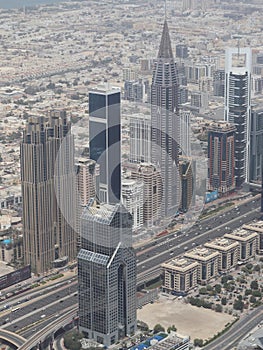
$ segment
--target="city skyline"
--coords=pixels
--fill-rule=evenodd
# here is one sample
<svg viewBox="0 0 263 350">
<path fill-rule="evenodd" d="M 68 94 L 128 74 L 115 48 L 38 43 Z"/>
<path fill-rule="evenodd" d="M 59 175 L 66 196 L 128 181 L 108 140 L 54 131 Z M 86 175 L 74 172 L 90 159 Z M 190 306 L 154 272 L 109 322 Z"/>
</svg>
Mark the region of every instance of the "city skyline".
<svg viewBox="0 0 263 350">
<path fill-rule="evenodd" d="M 262 5 L 259 0 L 235 2 L 217 0 L 187 0 L 173 1 L 119 0 L 60 2 L 53 0 L 52 4 L 0 10 L 1 83 L 0 90 L 0 183 L 0 347 L 6 348 L 5 340 L 20 350 L 58 348 L 108 347 L 126 350 L 187 350 L 204 347 L 208 350 L 231 350 L 232 345 L 241 350 L 254 342 L 260 345 L 263 279 L 262 273 L 263 211 L 263 76 Z"/>
</svg>

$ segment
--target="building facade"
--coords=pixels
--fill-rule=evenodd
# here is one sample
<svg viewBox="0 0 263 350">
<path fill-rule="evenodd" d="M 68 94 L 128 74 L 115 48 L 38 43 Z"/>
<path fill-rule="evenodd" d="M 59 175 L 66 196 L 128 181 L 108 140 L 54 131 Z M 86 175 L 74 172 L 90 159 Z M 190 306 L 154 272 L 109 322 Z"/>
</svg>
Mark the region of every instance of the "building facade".
<svg viewBox="0 0 263 350">
<path fill-rule="evenodd" d="M 236 187 L 240 188 L 244 182 L 249 182 L 249 166 L 250 144 L 250 133 L 251 101 L 251 68 L 252 60 L 251 49 L 247 48 L 231 48 L 226 51 L 225 78 L 225 120 L 235 125 L 236 129 L 235 134 L 235 171 Z"/>
<path fill-rule="evenodd" d="M 138 114 L 130 116 L 130 156 L 129 158 L 131 162 L 139 163 L 144 162 L 149 163 L 151 160 L 151 116 L 144 114 Z"/>
<path fill-rule="evenodd" d="M 136 330 L 136 257 L 132 245 L 132 216 L 119 204 L 99 204 L 93 199 L 83 212 L 81 220 L 82 244 L 82 248 L 78 255 L 79 306 L 79 327 L 86 337 L 103 344 L 108 347 L 126 336 L 134 334 Z"/>
<path fill-rule="evenodd" d="M 106 85 L 95 88 L 89 92 L 89 132 L 90 138 L 89 142 L 90 152 L 90 158 L 97 162 L 100 167 L 100 180 L 99 197 L 102 202 L 109 203 L 119 203 L 121 198 L 121 138 L 120 103 L 121 93 L 119 88 L 110 87 L 109 85 Z"/>
<path fill-rule="evenodd" d="M 179 257 L 162 264 L 162 268 L 164 272 L 163 289 L 168 292 L 175 292 L 179 294 L 184 294 L 197 286 L 197 281 L 199 265 L 198 262 L 193 261 L 188 259 L 184 257 Z"/>
<path fill-rule="evenodd" d="M 135 231 L 139 229 L 143 226 L 143 202 L 144 204 L 143 189 L 144 185 L 142 181 L 138 181 L 133 179 L 124 178 L 123 180 L 122 178 L 122 203 L 127 210 L 132 216 L 133 220 L 133 231 Z"/>
<path fill-rule="evenodd" d="M 259 106 L 253 107 L 251 111 L 251 115 L 250 148 L 250 172 L 249 174 L 250 178 L 250 182 L 256 182 L 260 180 L 262 175 L 263 163 L 263 105 Z"/>
<path fill-rule="evenodd" d="M 157 59 L 154 64 L 151 91 L 151 109 L 152 131 L 152 163 L 160 167 L 163 183 L 163 195 L 164 201 L 162 207 L 162 215 L 165 217 L 173 216 L 177 211 L 179 204 L 179 183 L 178 164 L 180 127 L 179 122 L 179 86 L 176 65 L 173 56 L 167 21 L 165 20 Z"/>
<path fill-rule="evenodd" d="M 258 249 L 258 233 L 247 230 L 242 227 L 243 228 L 234 231 L 230 233 L 225 234 L 224 237 L 237 241 L 239 244 L 239 261 L 244 262 L 248 261 L 250 259 L 255 257 L 256 252 Z"/>
<path fill-rule="evenodd" d="M 219 260 L 219 264 L 218 268 L 220 272 L 227 272 L 236 267 L 238 263 L 239 255 L 239 243 L 235 241 L 226 238 L 220 237 L 204 244 L 205 247 L 219 252 L 220 254 Z"/>
<path fill-rule="evenodd" d="M 23 210 L 22 219 L 23 223 L 24 255 L 25 264 L 30 265 L 33 272 L 42 273 L 52 268 L 55 260 L 61 258 L 66 261 L 70 261 L 76 258 L 76 234 L 74 229 L 76 224 L 76 200 L 75 196 L 76 190 L 74 162 L 74 139 L 70 132 L 71 125 L 64 111 L 53 111 L 47 121 L 42 117 L 30 117 L 23 134 L 23 138 L 20 149 L 21 169 L 21 180 L 23 204 Z"/>
<path fill-rule="evenodd" d="M 131 164 L 124 165 L 130 174 L 130 177 L 133 179 L 139 180 L 143 182 L 143 220 L 144 224 L 148 227 L 152 226 L 160 220 L 161 216 L 161 209 L 163 198 L 163 184 L 160 169 L 153 165 L 148 163 L 135 164 L 129 163 Z"/>
<path fill-rule="evenodd" d="M 91 198 L 96 198 L 99 187 L 99 172 L 100 174 L 99 165 L 95 161 L 84 157 L 78 159 L 76 166 L 77 170 L 77 176 L 78 192 L 81 206 L 84 207 L 86 206 Z"/>
<path fill-rule="evenodd" d="M 263 255 L 263 220 L 259 220 L 258 222 L 254 223 L 255 222 L 245 225 L 243 225 L 243 228 L 251 232 L 256 232 L 258 235 L 258 243 L 257 254 Z"/>
<path fill-rule="evenodd" d="M 187 211 L 190 207 L 192 203 L 194 200 L 193 195 L 194 197 L 194 178 L 193 163 L 192 158 L 188 157 L 182 157 L 182 155 L 179 159 L 179 170 L 181 182 L 181 194 L 180 209 L 183 211 Z"/>
<path fill-rule="evenodd" d="M 216 122 L 211 124 L 208 128 L 208 190 L 212 191 L 217 190 L 221 194 L 225 194 L 234 190 L 235 188 L 235 149 L 234 151 L 235 143 L 235 126 L 231 124 L 224 122 Z"/>
<path fill-rule="evenodd" d="M 195 261 L 199 263 L 198 275 L 197 279 L 199 284 L 205 284 L 217 276 L 218 276 L 219 268 L 219 260 L 220 256 L 219 252 L 203 247 L 198 247 L 185 253 L 184 256 L 185 257 L 193 261 Z"/>
</svg>

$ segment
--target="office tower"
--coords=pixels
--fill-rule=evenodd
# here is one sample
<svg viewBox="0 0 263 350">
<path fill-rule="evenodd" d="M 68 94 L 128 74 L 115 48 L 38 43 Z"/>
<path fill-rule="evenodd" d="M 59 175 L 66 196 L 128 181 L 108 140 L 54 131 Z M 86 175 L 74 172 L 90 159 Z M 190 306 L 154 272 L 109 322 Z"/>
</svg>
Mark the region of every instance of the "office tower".
<svg viewBox="0 0 263 350">
<path fill-rule="evenodd" d="M 76 165 L 77 176 L 78 192 L 81 207 L 86 206 L 91 198 L 96 198 L 97 194 L 97 191 L 99 187 L 99 165 L 95 161 L 88 158 L 80 157 Z"/>
<path fill-rule="evenodd" d="M 250 178 L 250 182 L 259 181 L 261 178 L 262 170 L 263 166 L 262 162 L 263 152 L 263 105 L 255 107 L 252 107 L 251 114 L 251 119 L 250 142 L 250 173 L 249 171 Z"/>
<path fill-rule="evenodd" d="M 138 181 L 133 179 L 125 178 L 123 179 L 122 180 L 122 203 L 127 210 L 132 216 L 133 220 L 133 231 L 135 231 L 139 229 L 143 226 L 143 205 L 144 201 L 143 192 L 143 188 L 144 186 L 142 181 Z"/>
<path fill-rule="evenodd" d="M 89 91 L 89 132 L 90 138 L 89 142 L 90 148 L 90 158 L 96 161 L 100 166 L 100 184 L 99 195 L 100 201 L 108 203 L 117 203 L 120 201 L 121 193 L 121 144 L 120 95 L 120 89 L 107 85 L 98 87 Z"/>
<path fill-rule="evenodd" d="M 251 112 L 251 50 L 248 48 L 238 48 L 227 49 L 226 53 L 225 76 L 225 120 L 235 125 L 236 126 L 235 139 L 235 171 L 236 187 L 240 188 L 244 182 L 249 182 L 249 165 L 250 143 L 250 129 L 249 131 Z"/>
<path fill-rule="evenodd" d="M 217 70 L 213 73 L 213 86 L 214 96 L 224 97 L 225 81 L 225 70 L 221 69 Z"/>
<path fill-rule="evenodd" d="M 186 212 L 190 207 L 192 203 L 193 198 L 194 182 L 194 177 L 192 163 L 192 159 L 189 157 L 180 157 L 179 160 L 179 168 L 181 183 L 181 194 L 180 209 Z"/>
<path fill-rule="evenodd" d="M 126 67 L 127 68 L 123 68 L 123 81 L 128 81 L 137 80 L 138 76 L 138 73 L 130 68 Z"/>
<path fill-rule="evenodd" d="M 208 128 L 208 189 L 212 191 L 217 190 L 220 194 L 225 194 L 235 189 L 235 154 L 234 150 L 235 142 L 235 126 L 226 122 L 213 122 Z"/>
<path fill-rule="evenodd" d="M 191 94 L 191 108 L 199 113 L 203 113 L 208 109 L 209 101 L 208 96 L 209 96 L 207 92 L 196 91 L 192 91 Z"/>
<path fill-rule="evenodd" d="M 183 44 L 179 44 L 177 45 L 176 46 L 176 57 L 180 58 L 185 59 L 188 57 L 188 49 L 187 45 Z"/>
<path fill-rule="evenodd" d="M 146 87 L 147 83 L 141 79 L 138 80 L 126 81 L 125 80 L 124 87 L 124 99 L 137 102 L 146 102 L 147 98 L 146 93 Z"/>
<path fill-rule="evenodd" d="M 191 155 L 191 127 L 190 125 L 191 113 L 190 111 L 181 109 L 180 112 L 180 150 L 182 155 L 188 157 L 192 156 Z"/>
<path fill-rule="evenodd" d="M 157 59 L 154 64 L 151 91 L 151 107 L 152 129 L 152 163 L 156 165 L 160 166 L 163 185 L 163 194 L 162 217 L 168 217 L 174 215 L 178 209 L 179 201 L 179 176 L 178 172 L 179 134 L 179 92 L 178 77 L 176 67 L 173 56 L 167 21 L 165 20 Z"/>
<path fill-rule="evenodd" d="M 81 220 L 82 224 L 81 230 L 82 236 L 82 248 L 78 255 L 79 306 L 79 327 L 86 337 L 97 341 L 108 347 L 127 335 L 132 335 L 136 330 L 136 258 L 135 253 L 132 247 L 132 217 L 121 204 L 98 204 L 94 198 L 84 210 Z"/>
<path fill-rule="evenodd" d="M 151 116 L 146 114 L 135 114 L 130 117 L 130 156 L 129 158 L 131 162 L 138 162 L 136 163 L 145 162 L 150 162 L 151 158 Z"/>
<path fill-rule="evenodd" d="M 130 177 L 143 182 L 143 196 L 144 200 L 143 205 L 143 221 L 146 226 L 150 227 L 152 226 L 161 219 L 161 209 L 162 201 L 164 200 L 163 195 L 163 184 L 160 169 L 154 165 L 149 163 L 143 163 L 137 164 L 129 163 L 125 165 L 125 170 L 130 173 Z"/>
<path fill-rule="evenodd" d="M 42 273 L 52 268 L 59 258 L 65 262 L 72 260 L 76 257 L 76 235 L 74 229 L 76 223 L 74 214 L 76 206 L 75 197 L 74 149 L 74 141 L 73 136 L 70 131 L 71 125 L 67 118 L 66 113 L 62 111 L 55 111 L 51 113 L 48 122 L 42 117 L 30 117 L 24 132 L 20 150 L 21 166 L 21 179 L 23 203 L 23 221 L 24 255 L 25 264 L 30 264 L 33 272 L 38 273 Z"/>
</svg>

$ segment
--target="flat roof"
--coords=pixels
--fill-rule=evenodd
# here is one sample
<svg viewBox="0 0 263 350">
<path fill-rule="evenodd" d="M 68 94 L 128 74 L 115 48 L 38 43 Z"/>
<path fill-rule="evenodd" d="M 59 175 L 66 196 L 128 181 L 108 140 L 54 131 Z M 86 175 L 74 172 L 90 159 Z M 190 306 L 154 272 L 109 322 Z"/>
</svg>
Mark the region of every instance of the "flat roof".
<svg viewBox="0 0 263 350">
<path fill-rule="evenodd" d="M 193 259 L 202 261 L 206 261 L 208 260 L 219 256 L 219 252 L 217 252 L 211 249 L 204 247 L 197 247 L 190 251 L 185 253 L 184 255 L 185 257 Z"/>
<path fill-rule="evenodd" d="M 198 263 L 186 258 L 186 257 L 181 256 L 168 261 L 162 264 L 162 267 L 171 269 L 175 270 L 179 272 L 185 272 L 193 268 L 198 267 Z"/>
<path fill-rule="evenodd" d="M 255 231 L 259 233 L 263 233 L 263 220 L 259 220 L 258 222 L 252 223 L 245 225 L 243 225 L 243 228 L 251 231 Z"/>
<path fill-rule="evenodd" d="M 242 242 L 248 241 L 251 239 L 255 238 L 259 235 L 255 232 L 251 232 L 250 230 L 247 230 L 242 227 L 243 228 L 234 231 L 230 233 L 225 234 L 224 237 L 232 239 L 239 241 L 244 241 Z"/>
<path fill-rule="evenodd" d="M 239 246 L 239 243 L 236 241 L 234 241 L 224 237 L 220 237 L 215 239 L 210 242 L 205 243 L 205 247 L 211 248 L 212 249 L 216 249 L 222 251 L 226 251 Z"/>
</svg>

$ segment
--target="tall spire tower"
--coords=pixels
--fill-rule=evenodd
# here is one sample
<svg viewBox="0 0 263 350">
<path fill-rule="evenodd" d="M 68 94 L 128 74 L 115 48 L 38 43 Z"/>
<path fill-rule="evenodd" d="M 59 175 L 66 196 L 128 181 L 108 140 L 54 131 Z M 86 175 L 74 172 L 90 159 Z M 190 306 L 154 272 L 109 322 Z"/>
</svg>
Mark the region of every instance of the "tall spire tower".
<svg viewBox="0 0 263 350">
<path fill-rule="evenodd" d="M 163 185 L 163 196 L 162 215 L 168 217 L 174 214 L 177 210 L 180 201 L 179 194 L 178 154 L 179 148 L 178 142 L 179 138 L 179 90 L 177 70 L 173 55 L 166 15 L 166 10 L 162 35 L 157 58 L 154 64 L 151 91 L 151 109 L 152 131 L 152 162 L 160 166 L 161 170 Z"/>
</svg>

